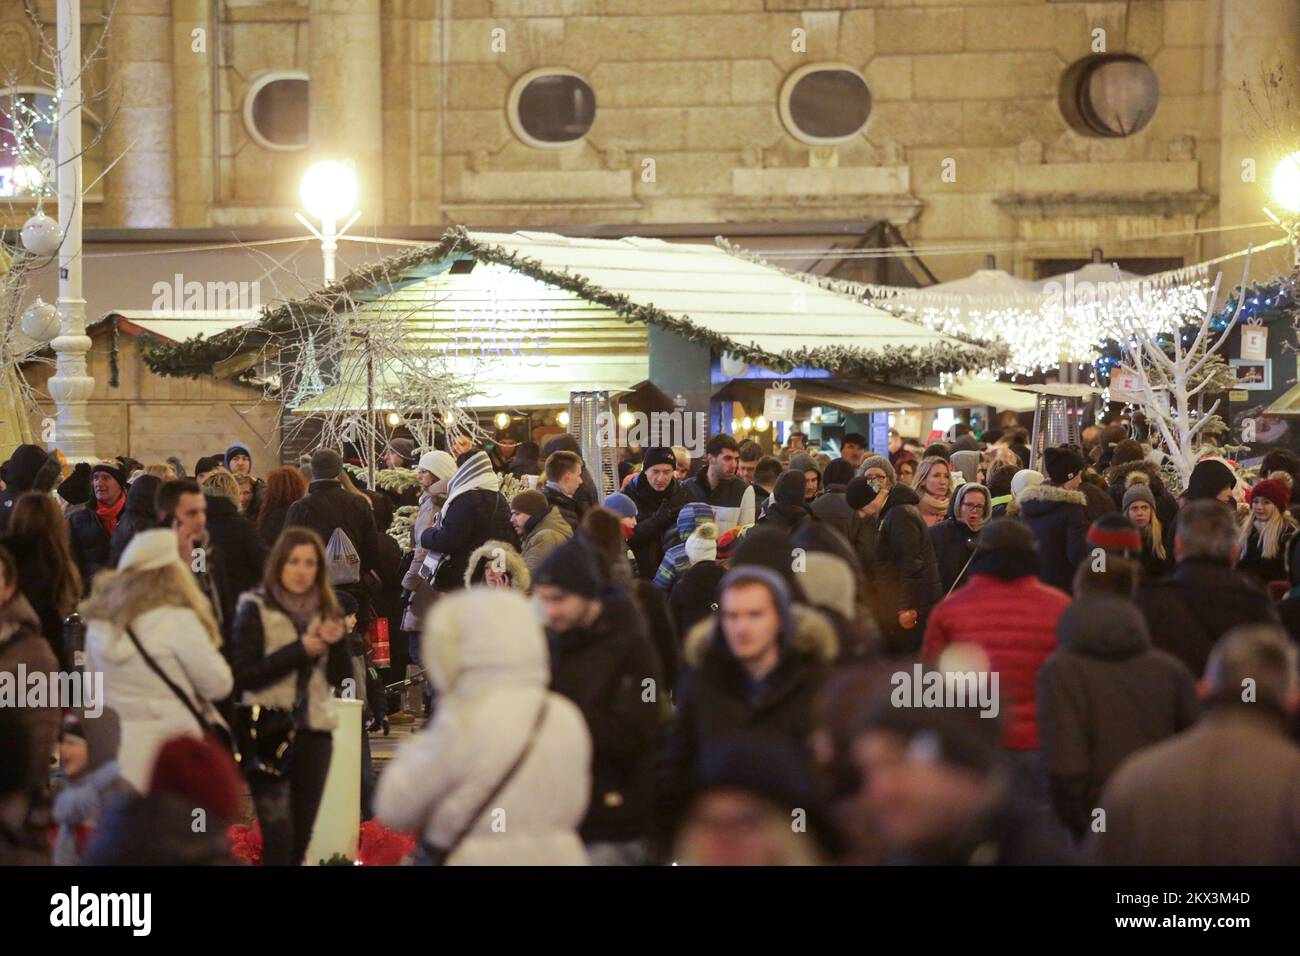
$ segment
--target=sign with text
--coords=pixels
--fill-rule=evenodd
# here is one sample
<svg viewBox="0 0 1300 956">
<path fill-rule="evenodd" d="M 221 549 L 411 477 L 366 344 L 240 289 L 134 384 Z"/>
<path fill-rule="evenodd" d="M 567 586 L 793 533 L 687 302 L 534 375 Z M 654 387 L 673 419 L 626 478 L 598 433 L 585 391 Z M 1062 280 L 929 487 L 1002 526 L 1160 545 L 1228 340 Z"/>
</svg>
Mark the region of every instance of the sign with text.
<svg viewBox="0 0 1300 956">
<path fill-rule="evenodd" d="M 769 422 L 784 421 L 793 421 L 794 414 L 796 390 L 791 388 L 767 388 L 764 394 L 764 416 Z"/>
</svg>

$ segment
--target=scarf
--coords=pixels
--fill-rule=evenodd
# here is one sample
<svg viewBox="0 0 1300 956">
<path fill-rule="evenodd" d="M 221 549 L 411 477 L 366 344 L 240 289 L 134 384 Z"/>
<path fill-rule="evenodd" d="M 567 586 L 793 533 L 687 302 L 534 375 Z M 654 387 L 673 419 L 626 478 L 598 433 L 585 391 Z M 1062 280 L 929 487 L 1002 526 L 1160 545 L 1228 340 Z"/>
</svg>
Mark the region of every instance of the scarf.
<svg viewBox="0 0 1300 956">
<path fill-rule="evenodd" d="M 292 594 L 277 583 L 270 587 L 271 596 L 279 606 L 291 619 L 300 633 L 306 630 L 313 618 L 320 612 L 320 593 L 315 587 L 303 594 Z"/>
<path fill-rule="evenodd" d="M 452 503 L 459 495 L 472 490 L 486 490 L 499 493 L 500 485 L 500 477 L 493 471 L 490 459 L 484 451 L 477 451 L 460 466 L 449 482 L 449 493 L 440 513 L 446 517 Z"/>
<path fill-rule="evenodd" d="M 933 524 L 946 516 L 951 496 L 940 498 L 931 495 L 925 492 L 920 492 L 920 501 L 918 508 L 928 524 Z"/>
<path fill-rule="evenodd" d="M 76 831 L 78 826 L 98 819 L 103 808 L 102 793 L 120 777 L 117 760 L 109 760 L 97 768 L 68 783 L 55 798 L 52 810 L 52 817 L 59 827 L 52 859 L 54 865 L 77 865 L 79 861 L 76 839 Z"/>
<path fill-rule="evenodd" d="M 122 494 L 114 505 L 106 505 L 96 500 L 96 514 L 101 524 L 107 532 L 111 536 L 117 527 L 126 503 L 126 495 Z"/>
</svg>

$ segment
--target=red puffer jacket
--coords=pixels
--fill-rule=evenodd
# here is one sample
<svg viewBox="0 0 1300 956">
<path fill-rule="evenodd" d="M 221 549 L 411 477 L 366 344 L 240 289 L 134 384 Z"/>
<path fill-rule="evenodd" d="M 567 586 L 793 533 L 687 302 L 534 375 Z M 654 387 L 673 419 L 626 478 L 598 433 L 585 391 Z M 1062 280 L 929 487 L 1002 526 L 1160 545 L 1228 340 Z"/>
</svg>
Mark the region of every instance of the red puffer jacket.
<svg viewBox="0 0 1300 956">
<path fill-rule="evenodd" d="M 1056 627 L 1058 618 L 1071 601 L 1067 595 L 1032 576 L 1006 580 L 987 574 L 972 575 L 970 582 L 937 605 L 930 614 L 922 648 L 922 660 L 932 667 L 946 648 L 953 644 L 968 643 L 980 646 L 988 656 L 990 670 L 998 674 L 1004 749 L 1035 750 L 1039 745 L 1036 704 L 1036 681 L 1038 670 L 1057 646 Z"/>
</svg>

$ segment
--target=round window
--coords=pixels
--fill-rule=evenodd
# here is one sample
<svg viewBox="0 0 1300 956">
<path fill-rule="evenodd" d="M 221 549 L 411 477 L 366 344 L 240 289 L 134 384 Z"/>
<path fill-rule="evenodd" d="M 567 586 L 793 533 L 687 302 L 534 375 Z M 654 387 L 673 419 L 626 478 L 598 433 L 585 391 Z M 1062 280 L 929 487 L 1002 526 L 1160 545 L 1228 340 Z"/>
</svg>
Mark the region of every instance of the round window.
<svg viewBox="0 0 1300 956">
<path fill-rule="evenodd" d="M 275 73 L 260 78 L 247 93 L 244 112 L 245 124 L 251 136 L 261 145 L 269 149 L 292 150 L 306 148 L 308 140 L 308 106 L 309 84 L 307 75 L 302 73 Z"/>
<path fill-rule="evenodd" d="M 1063 77 L 1060 99 L 1063 115 L 1075 130 L 1086 135 L 1101 137 L 1124 137 L 1132 135 L 1147 126 L 1155 114 L 1159 100 L 1159 82 L 1154 70 L 1144 61 L 1133 55 L 1121 54 L 1089 57 L 1073 65 Z"/>
<path fill-rule="evenodd" d="M 509 117 L 512 128 L 518 137 L 531 145 L 542 147 L 562 147 L 578 142 L 588 133 L 594 122 L 596 110 L 595 94 L 591 86 L 575 73 L 553 69 L 532 71 L 517 82 L 510 98 Z"/>
<path fill-rule="evenodd" d="M 819 145 L 845 142 L 859 134 L 866 125 L 871 111 L 872 100 L 868 86 L 860 73 L 846 65 L 814 65 L 801 68 L 787 78 L 781 93 L 780 112 L 784 124 L 792 135 L 804 142 Z"/>
</svg>

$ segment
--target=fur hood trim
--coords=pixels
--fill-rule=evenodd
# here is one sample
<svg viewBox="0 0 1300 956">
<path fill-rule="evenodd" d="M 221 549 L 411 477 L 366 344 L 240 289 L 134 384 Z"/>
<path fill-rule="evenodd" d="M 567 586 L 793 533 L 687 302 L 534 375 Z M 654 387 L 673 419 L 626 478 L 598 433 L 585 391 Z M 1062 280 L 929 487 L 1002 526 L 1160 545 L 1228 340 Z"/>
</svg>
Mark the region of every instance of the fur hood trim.
<svg viewBox="0 0 1300 956">
<path fill-rule="evenodd" d="M 838 636 L 830 618 L 818 610 L 806 605 L 796 603 L 791 606 L 795 624 L 795 633 L 787 642 L 786 647 L 814 655 L 820 660 L 832 662 L 838 654 Z M 690 667 L 699 667 L 716 641 L 721 643 L 722 639 L 718 623 L 712 616 L 698 622 L 688 632 L 684 645 L 683 658 Z"/>
<path fill-rule="evenodd" d="M 493 560 L 499 550 L 504 556 L 505 563 L 514 589 L 526 593 L 531 585 L 531 576 L 521 555 L 510 543 L 490 539 L 472 552 L 469 558 L 464 577 L 464 583 L 466 587 L 474 586 L 471 579 L 481 560 Z"/>
<path fill-rule="evenodd" d="M 1031 501 L 1039 501 L 1052 503 L 1077 504 L 1081 506 L 1086 506 L 1087 502 L 1086 496 L 1082 491 L 1072 490 L 1045 484 L 1026 489 L 1018 499 L 1022 509 Z"/>
<path fill-rule="evenodd" d="M 1134 473 L 1144 474 L 1152 485 L 1160 479 L 1159 467 L 1153 462 L 1144 459 L 1137 461 L 1128 462 L 1108 468 L 1104 477 L 1108 484 L 1114 484 L 1118 482 L 1128 482 Z"/>
</svg>

